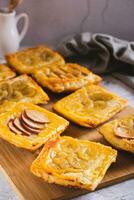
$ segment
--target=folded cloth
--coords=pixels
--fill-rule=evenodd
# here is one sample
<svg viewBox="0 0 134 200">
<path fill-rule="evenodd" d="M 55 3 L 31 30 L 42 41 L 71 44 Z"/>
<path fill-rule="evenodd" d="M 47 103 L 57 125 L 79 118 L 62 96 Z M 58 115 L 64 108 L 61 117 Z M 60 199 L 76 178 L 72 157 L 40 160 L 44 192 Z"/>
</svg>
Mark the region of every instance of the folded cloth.
<svg viewBox="0 0 134 200">
<path fill-rule="evenodd" d="M 131 77 L 131 79 L 133 79 L 134 73 L 134 42 L 131 42 L 123 40 L 104 34 L 94 34 L 87 32 L 76 35 L 73 35 L 66 38 L 57 46 L 57 50 L 65 57 L 67 61 L 72 62 L 77 62 L 90 68 L 93 72 L 101 74 L 103 73 L 119 71 L 117 72 L 121 73 L 128 73 Z M 127 79 L 128 81 L 128 76 Z"/>
<path fill-rule="evenodd" d="M 125 83 L 127 83 L 125 84 L 133 89 L 134 89 L 134 76 L 126 75 L 120 73 L 116 73 L 116 72 L 112 74 L 114 77 Z"/>
</svg>

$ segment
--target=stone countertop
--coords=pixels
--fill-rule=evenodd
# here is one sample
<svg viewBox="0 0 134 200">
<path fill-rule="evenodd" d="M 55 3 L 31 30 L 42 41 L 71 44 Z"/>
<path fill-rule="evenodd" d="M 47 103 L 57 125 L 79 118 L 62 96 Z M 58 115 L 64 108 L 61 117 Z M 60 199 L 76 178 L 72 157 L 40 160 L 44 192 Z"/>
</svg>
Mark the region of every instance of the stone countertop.
<svg viewBox="0 0 134 200">
<path fill-rule="evenodd" d="M 121 183 L 101 189 L 73 199 L 74 200 L 118 200 L 134 200 L 134 179 L 130 179 L 132 180 L 125 181 Z M 105 76 L 104 79 L 103 85 L 110 90 L 114 92 L 123 97 L 128 99 L 129 103 L 133 108 L 134 106 L 134 99 L 133 90 L 118 80 L 110 76 Z M 6 177 L 2 171 L 0 171 L 0 200 L 19 200 L 19 198 L 15 192 L 11 187 L 6 178 Z"/>
</svg>

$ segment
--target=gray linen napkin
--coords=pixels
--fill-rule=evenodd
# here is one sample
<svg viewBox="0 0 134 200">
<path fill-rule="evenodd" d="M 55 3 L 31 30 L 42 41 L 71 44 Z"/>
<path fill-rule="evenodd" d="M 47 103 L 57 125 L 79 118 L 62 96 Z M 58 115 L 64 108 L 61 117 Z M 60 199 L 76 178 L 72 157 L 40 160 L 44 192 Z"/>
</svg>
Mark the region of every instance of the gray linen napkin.
<svg viewBox="0 0 134 200">
<path fill-rule="evenodd" d="M 119 72 L 115 74 L 117 75 L 115 76 L 120 78 L 120 73 L 126 73 L 130 75 L 128 77 L 124 76 L 123 81 L 127 81 L 127 83 L 129 78 L 129 85 L 133 87 L 134 89 L 134 42 L 130 42 L 113 37 L 109 35 L 103 34 L 94 34 L 87 32 L 76 35 L 73 35 L 66 38 L 57 46 L 57 50 L 65 57 L 67 61 L 72 62 L 77 62 L 90 68 L 94 72 L 99 74 L 111 72 Z"/>
</svg>

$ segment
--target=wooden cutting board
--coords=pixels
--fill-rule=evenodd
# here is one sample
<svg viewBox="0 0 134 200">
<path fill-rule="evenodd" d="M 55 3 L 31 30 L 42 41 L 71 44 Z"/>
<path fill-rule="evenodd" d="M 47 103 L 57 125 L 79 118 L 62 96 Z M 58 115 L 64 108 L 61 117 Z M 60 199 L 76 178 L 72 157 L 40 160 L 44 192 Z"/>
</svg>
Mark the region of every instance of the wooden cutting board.
<svg viewBox="0 0 134 200">
<path fill-rule="evenodd" d="M 37 156 L 37 152 L 32 153 L 26 150 L 18 148 L 0 139 L 0 162 L 1 168 L 7 175 L 8 179 L 15 187 L 17 192 L 19 192 L 21 198 L 27 200 L 53 200 L 62 199 L 62 200 L 88 193 L 88 191 L 84 190 L 76 189 L 72 188 L 68 188 L 52 184 L 45 183 L 43 180 L 33 175 L 29 170 L 30 166 L 32 162 Z M 103 180 L 98 187 L 100 188 L 117 183 L 130 178 L 134 177 L 134 156 L 128 152 L 119 151 L 117 162 L 110 167 Z M 109 145 L 97 131 L 96 129 L 83 128 L 79 126 L 75 125 L 71 123 L 67 130 L 63 134 L 82 139 L 86 139 L 103 143 L 104 144 Z M 118 118 L 127 114 L 134 112 L 133 108 L 128 107 L 116 116 Z M 45 107 L 51 110 L 52 105 L 52 101 L 50 104 Z M 54 101 L 57 99 L 56 97 Z"/>
</svg>

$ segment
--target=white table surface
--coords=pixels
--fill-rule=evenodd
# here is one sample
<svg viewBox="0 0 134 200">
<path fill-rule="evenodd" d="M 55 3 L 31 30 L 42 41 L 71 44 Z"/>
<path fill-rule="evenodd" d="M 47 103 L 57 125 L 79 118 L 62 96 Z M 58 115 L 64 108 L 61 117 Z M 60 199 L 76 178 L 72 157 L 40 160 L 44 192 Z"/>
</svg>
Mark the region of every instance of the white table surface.
<svg viewBox="0 0 134 200">
<path fill-rule="evenodd" d="M 125 181 L 121 183 L 101 189 L 96 191 L 73 199 L 74 200 L 134 200 L 134 179 L 130 179 L 132 180 Z M 134 108 L 134 91 L 121 82 L 114 78 L 109 76 L 106 76 L 104 79 L 103 85 L 108 88 L 108 89 L 129 100 L 129 105 L 133 106 Z M 0 200 L 19 200 L 19 198 L 8 182 L 5 175 L 4 175 L 2 171 L 0 171 Z"/>
</svg>

